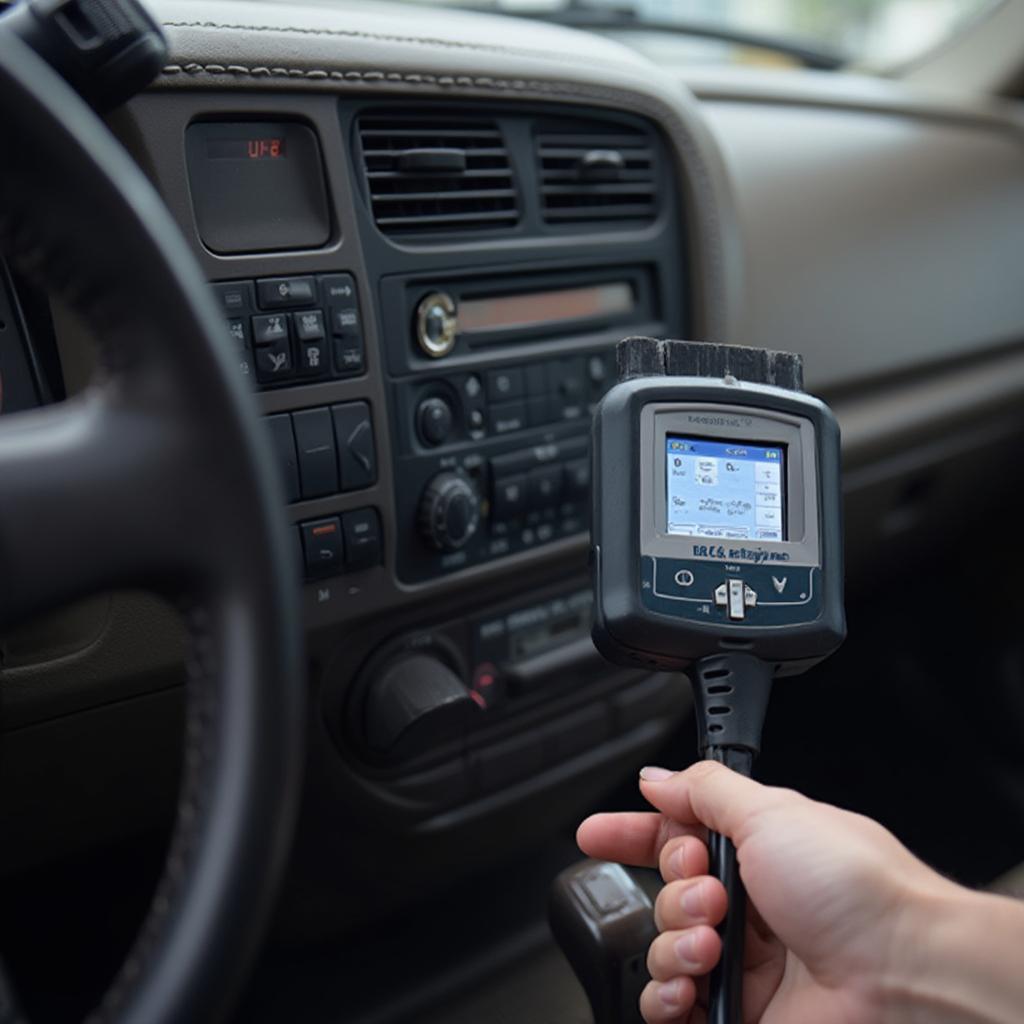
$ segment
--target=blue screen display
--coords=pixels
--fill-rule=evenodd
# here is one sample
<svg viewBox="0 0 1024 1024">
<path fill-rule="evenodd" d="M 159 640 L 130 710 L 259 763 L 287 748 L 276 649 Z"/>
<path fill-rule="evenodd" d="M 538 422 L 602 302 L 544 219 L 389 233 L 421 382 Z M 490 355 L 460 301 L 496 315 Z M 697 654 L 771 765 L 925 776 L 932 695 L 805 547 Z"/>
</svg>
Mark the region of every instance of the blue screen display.
<svg viewBox="0 0 1024 1024">
<path fill-rule="evenodd" d="M 666 465 L 667 533 L 713 538 L 779 541 L 786 539 L 784 498 L 785 492 L 785 449 L 735 442 L 724 442 L 668 435 L 666 439 Z"/>
</svg>

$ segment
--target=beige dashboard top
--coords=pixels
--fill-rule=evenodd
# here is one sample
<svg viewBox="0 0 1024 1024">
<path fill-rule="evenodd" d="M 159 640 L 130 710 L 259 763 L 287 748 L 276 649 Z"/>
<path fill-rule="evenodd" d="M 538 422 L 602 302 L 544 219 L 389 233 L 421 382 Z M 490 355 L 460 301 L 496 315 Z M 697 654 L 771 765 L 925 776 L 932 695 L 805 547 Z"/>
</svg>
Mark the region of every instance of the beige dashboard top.
<svg viewBox="0 0 1024 1024">
<path fill-rule="evenodd" d="M 385 73 L 418 72 L 428 54 L 439 73 L 508 75 L 517 80 L 533 74 L 559 80 L 589 71 L 591 76 L 621 69 L 635 73 L 650 71 L 651 65 L 636 52 L 595 34 L 514 18 L 420 5 L 342 0 L 328 4 L 307 0 L 298 3 L 168 0 L 153 5 L 168 33 L 176 65 L 187 71 L 192 62 L 230 57 L 233 67 L 259 68 L 259 78 L 308 77 L 358 62 L 368 73 L 376 66 Z"/>
</svg>

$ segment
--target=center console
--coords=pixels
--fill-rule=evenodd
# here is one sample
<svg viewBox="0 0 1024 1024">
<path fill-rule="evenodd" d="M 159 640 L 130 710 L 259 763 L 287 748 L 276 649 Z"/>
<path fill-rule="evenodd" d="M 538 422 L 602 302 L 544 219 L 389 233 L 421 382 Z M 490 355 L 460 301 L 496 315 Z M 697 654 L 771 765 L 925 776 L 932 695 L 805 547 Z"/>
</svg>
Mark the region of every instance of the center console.
<svg viewBox="0 0 1024 1024">
<path fill-rule="evenodd" d="M 315 96 L 196 93 L 141 96 L 143 150 L 207 271 L 242 376 L 265 412 L 267 457 L 279 467 L 301 577 L 316 700 L 338 792 L 414 821 L 477 814 L 510 788 L 546 786 L 576 758 L 639 751 L 651 739 L 650 725 L 682 715 L 671 680 L 603 665 L 589 641 L 590 422 L 595 405 L 613 382 L 613 345 L 626 334 L 686 336 L 692 321 L 686 226 L 671 145 L 655 122 L 628 112 L 553 103 L 408 102 Z"/>
</svg>

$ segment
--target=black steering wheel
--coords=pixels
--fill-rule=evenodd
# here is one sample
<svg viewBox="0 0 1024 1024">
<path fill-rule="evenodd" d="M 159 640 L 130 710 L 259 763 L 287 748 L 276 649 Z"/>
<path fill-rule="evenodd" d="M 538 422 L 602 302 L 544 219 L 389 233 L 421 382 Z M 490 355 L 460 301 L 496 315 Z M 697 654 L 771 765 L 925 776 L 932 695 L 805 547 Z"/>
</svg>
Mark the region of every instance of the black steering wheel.
<svg viewBox="0 0 1024 1024">
<path fill-rule="evenodd" d="M 285 859 L 296 813 L 304 722 L 298 611 L 298 568 L 288 541 L 284 499 L 253 402 L 238 379 L 227 334 L 196 262 L 156 192 L 97 117 L 45 63 L 0 23 L 0 251 L 75 312 L 99 342 L 101 367 L 86 391 L 61 404 L 0 420 L 0 627 L 101 588 L 140 587 L 161 592 L 181 606 L 190 633 L 184 771 L 177 821 L 162 880 L 134 948 L 90 1022 L 126 1024 L 199 1024 L 222 1017 L 254 954 Z M 11 1008 L 0 1008 L 0 1021 L 21 1020 Z"/>
</svg>

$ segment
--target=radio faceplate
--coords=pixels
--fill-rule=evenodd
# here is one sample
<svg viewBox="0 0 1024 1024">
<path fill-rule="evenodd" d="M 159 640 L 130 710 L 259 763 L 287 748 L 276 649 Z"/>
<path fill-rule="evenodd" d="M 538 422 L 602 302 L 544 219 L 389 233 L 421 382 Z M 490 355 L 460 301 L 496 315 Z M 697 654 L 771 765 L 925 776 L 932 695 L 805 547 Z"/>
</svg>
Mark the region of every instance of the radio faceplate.
<svg viewBox="0 0 1024 1024">
<path fill-rule="evenodd" d="M 402 583 L 417 583 L 587 531 L 589 523 L 589 428 L 592 412 L 614 378 L 614 343 L 643 324 L 660 323 L 653 267 L 597 266 L 480 274 L 384 278 L 380 283 L 392 429 L 397 521 L 396 570 Z"/>
</svg>

